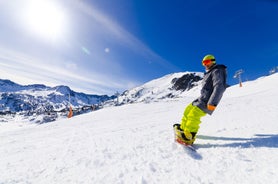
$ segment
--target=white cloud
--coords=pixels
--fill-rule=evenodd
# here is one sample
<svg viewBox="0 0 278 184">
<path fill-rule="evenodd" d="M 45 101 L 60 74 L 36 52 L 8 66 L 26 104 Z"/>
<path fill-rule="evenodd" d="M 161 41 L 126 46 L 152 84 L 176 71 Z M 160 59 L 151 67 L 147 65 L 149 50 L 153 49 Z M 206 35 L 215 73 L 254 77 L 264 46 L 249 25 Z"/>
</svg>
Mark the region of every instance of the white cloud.
<svg viewBox="0 0 278 184">
<path fill-rule="evenodd" d="M 72 89 L 77 89 L 83 92 L 98 93 L 103 92 L 111 94 L 117 89 L 123 89 L 126 87 L 124 79 L 121 83 L 117 77 L 112 78 L 106 74 L 94 72 L 90 73 L 80 70 L 75 62 L 71 62 L 63 67 L 61 61 L 56 61 L 57 65 L 53 65 L 53 63 L 49 63 L 45 60 L 37 58 L 31 57 L 22 53 L 5 49 L 0 47 L 0 68 L 1 66 L 0 78 L 5 79 L 9 79 L 21 84 L 40 83 L 52 86 L 59 85 L 69 85 Z"/>
</svg>

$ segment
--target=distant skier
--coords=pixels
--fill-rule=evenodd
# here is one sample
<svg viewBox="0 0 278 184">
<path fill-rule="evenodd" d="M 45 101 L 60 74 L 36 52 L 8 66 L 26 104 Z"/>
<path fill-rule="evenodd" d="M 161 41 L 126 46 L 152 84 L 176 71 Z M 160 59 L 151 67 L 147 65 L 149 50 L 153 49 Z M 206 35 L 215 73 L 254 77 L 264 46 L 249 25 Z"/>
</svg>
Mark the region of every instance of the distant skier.
<svg viewBox="0 0 278 184">
<path fill-rule="evenodd" d="M 199 124 L 201 123 L 200 119 L 207 114 L 211 115 L 220 101 L 226 88 L 226 81 L 227 75 L 226 70 L 226 66 L 216 64 L 215 56 L 211 55 L 207 55 L 203 58 L 202 63 L 206 70 L 202 83 L 201 96 L 195 100 L 186 107 L 180 124 L 175 124 L 173 125 L 177 141 L 185 142 L 185 144 L 192 145 L 194 142 L 199 128 Z"/>
</svg>

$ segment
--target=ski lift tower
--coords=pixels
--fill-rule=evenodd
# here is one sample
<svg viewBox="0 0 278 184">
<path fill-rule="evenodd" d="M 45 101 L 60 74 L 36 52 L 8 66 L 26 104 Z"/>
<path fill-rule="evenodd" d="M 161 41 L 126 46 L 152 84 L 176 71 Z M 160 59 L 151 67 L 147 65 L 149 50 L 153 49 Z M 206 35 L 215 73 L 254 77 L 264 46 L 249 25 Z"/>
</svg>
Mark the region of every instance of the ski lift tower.
<svg viewBox="0 0 278 184">
<path fill-rule="evenodd" d="M 239 82 L 239 86 L 242 87 L 242 83 L 241 74 L 245 72 L 241 69 L 237 71 L 236 70 L 234 77 L 234 78 L 238 78 Z"/>
</svg>

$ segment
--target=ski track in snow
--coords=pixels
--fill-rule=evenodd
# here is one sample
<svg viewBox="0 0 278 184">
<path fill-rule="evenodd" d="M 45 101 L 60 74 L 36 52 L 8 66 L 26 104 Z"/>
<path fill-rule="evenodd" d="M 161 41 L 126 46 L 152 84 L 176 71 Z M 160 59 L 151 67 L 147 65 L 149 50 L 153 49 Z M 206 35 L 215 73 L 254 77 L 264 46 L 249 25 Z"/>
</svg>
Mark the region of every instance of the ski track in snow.
<svg viewBox="0 0 278 184">
<path fill-rule="evenodd" d="M 135 183 L 142 184 L 163 183 L 167 184 L 194 183 L 215 184 L 231 183 L 274 184 L 278 183 L 278 175 L 276 170 L 278 163 L 277 149 L 278 145 L 278 126 L 277 121 L 278 117 L 277 74 L 254 82 L 247 83 L 245 88 L 232 87 L 228 89 L 221 103 L 213 115 L 204 117 L 201 126 L 195 145 L 197 152 L 193 152 L 174 142 L 172 125 L 180 121 L 185 106 L 194 99 L 188 97 L 166 101 L 145 104 L 141 103 L 116 107 L 111 107 L 83 115 L 47 124 L 37 125 L 31 124 L 9 123 L 0 124 L 0 184 L 72 183 Z"/>
</svg>

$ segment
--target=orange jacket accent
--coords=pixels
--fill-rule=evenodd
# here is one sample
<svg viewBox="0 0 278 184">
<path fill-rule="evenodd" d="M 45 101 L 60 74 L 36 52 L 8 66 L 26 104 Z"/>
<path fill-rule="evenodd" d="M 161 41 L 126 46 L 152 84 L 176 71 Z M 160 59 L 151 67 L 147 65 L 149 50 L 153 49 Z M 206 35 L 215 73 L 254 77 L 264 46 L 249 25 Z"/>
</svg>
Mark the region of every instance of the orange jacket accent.
<svg viewBox="0 0 278 184">
<path fill-rule="evenodd" d="M 216 106 L 210 105 L 208 103 L 207 108 L 208 110 L 213 111 L 216 109 Z"/>
</svg>

